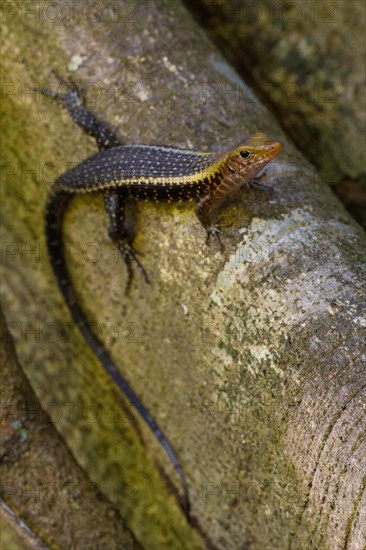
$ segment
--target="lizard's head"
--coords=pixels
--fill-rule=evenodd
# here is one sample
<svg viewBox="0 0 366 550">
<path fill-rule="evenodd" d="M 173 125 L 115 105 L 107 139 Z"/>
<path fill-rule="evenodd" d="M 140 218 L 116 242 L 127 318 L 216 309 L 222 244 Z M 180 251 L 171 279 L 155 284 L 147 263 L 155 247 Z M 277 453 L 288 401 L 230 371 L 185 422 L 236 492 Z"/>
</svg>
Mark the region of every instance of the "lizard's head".
<svg viewBox="0 0 366 550">
<path fill-rule="evenodd" d="M 240 179 L 246 181 L 257 174 L 264 166 L 280 153 L 282 147 L 280 143 L 269 138 L 261 133 L 255 133 L 241 142 L 233 149 L 229 151 L 226 160 L 226 166 L 228 171 L 236 175 Z"/>
</svg>

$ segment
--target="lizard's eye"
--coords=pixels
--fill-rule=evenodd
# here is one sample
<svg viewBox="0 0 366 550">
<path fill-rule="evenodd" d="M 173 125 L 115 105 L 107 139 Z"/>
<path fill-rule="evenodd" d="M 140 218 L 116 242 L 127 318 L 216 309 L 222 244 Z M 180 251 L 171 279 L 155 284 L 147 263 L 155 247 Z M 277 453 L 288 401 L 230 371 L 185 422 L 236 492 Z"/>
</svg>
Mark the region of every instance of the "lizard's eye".
<svg viewBox="0 0 366 550">
<path fill-rule="evenodd" d="M 250 157 L 252 154 L 252 153 L 246 150 L 241 150 L 239 154 L 240 154 L 241 157 L 246 159 Z"/>
</svg>

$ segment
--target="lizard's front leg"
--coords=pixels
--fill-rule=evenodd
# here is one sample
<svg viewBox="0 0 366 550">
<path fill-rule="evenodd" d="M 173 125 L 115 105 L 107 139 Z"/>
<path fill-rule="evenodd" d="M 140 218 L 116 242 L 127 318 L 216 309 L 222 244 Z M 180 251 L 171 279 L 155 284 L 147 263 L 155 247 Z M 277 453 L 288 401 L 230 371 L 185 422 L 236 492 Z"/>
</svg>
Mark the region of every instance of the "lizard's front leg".
<svg viewBox="0 0 366 550">
<path fill-rule="evenodd" d="M 273 192 L 273 188 L 271 185 L 264 181 L 268 176 L 267 171 L 268 170 L 264 170 L 260 172 L 260 174 L 256 176 L 247 182 L 248 187 L 255 189 L 271 192 Z"/>
<path fill-rule="evenodd" d="M 114 190 L 108 190 L 104 195 L 106 211 L 109 217 L 109 227 L 108 232 L 111 239 L 118 249 L 127 267 L 127 282 L 125 291 L 126 295 L 130 289 L 133 277 L 132 261 L 135 261 L 146 282 L 149 282 L 147 274 L 143 266 L 138 257 L 137 253 L 132 244 L 135 236 L 134 230 L 126 223 L 125 212 L 125 201 L 122 193 Z"/>
<path fill-rule="evenodd" d="M 217 213 L 219 204 L 217 198 L 215 198 L 213 194 L 208 194 L 199 201 L 196 206 L 196 214 L 201 224 L 206 232 L 206 241 L 207 243 L 212 235 L 219 245 L 222 252 L 224 251 L 225 247 L 221 240 L 220 235 L 226 235 L 226 233 L 213 224 L 217 217 Z"/>
</svg>

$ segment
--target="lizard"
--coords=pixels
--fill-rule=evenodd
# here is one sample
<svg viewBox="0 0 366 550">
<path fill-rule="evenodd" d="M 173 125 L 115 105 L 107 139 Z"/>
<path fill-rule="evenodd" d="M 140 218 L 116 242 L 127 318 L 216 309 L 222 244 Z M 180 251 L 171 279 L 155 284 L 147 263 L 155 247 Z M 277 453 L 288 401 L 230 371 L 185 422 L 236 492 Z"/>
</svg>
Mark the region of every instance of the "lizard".
<svg viewBox="0 0 366 550">
<path fill-rule="evenodd" d="M 45 211 L 45 231 L 49 258 L 61 292 L 75 322 L 87 342 L 105 370 L 144 420 L 163 448 L 181 480 L 184 494 L 184 510 L 189 521 L 190 515 L 190 502 L 187 478 L 172 446 L 145 405 L 141 401 L 125 377 L 119 370 L 101 341 L 93 332 L 79 303 L 68 269 L 63 247 L 63 223 L 65 211 L 72 196 L 77 194 L 102 193 L 109 222 L 108 234 L 125 262 L 127 270 L 126 295 L 130 291 L 134 262 L 146 281 L 150 281 L 133 245 L 135 233 L 125 221 L 125 204 L 127 197 L 144 201 L 196 201 L 195 212 L 200 223 L 206 232 L 207 239 L 214 237 L 223 250 L 223 245 L 220 236 L 223 232 L 215 223 L 218 214 L 227 200 L 233 197 L 245 185 L 258 186 L 257 176 L 267 164 L 281 152 L 281 144 L 259 132 L 252 134 L 232 146 L 216 152 L 204 152 L 163 145 L 124 145 L 113 130 L 86 108 L 80 90 L 74 85 L 61 81 L 68 88 L 64 94 L 44 89 L 37 90 L 66 108 L 74 122 L 95 139 L 99 151 L 58 177 L 53 184 L 49 193 Z"/>
</svg>

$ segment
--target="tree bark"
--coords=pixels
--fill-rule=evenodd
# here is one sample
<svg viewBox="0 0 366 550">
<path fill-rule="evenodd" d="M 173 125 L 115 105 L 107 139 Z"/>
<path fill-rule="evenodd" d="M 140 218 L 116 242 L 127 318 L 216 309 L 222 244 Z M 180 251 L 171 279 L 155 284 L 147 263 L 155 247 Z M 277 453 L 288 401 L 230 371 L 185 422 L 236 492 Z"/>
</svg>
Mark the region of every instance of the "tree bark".
<svg viewBox="0 0 366 550">
<path fill-rule="evenodd" d="M 366 229 L 365 127 L 366 107 L 365 98 L 366 74 L 364 61 L 366 4 L 361 0 L 344 0 L 317 2 L 278 0 L 203 0 L 199 2 L 186 0 L 200 22 L 223 51 L 228 59 L 254 86 L 262 98 L 277 114 L 282 125 L 298 147 L 319 170 L 324 181 L 333 186 L 351 213 Z"/>
<path fill-rule="evenodd" d="M 0 310 L 1 332 L 1 448 L 0 460 L 1 482 L 1 498 L 6 504 L 0 511 L 2 526 L 0 533 L 0 548 L 8 549 L 23 548 L 37 550 L 52 548 L 98 548 L 140 550 L 141 548 L 126 527 L 114 504 L 110 503 L 90 481 L 85 473 L 81 470 L 38 402 L 17 360 L 13 343 Z M 15 513 L 15 517 L 7 510 L 7 506 Z"/>
<path fill-rule="evenodd" d="M 365 235 L 288 139 L 271 116 L 214 47 L 178 1 L 115 2 L 101 6 L 81 0 L 67 16 L 68 2 L 59 1 L 52 20 L 46 0 L 34 4 L 35 17 L 24 17 L 21 1 L 5 18 L 3 69 L 8 93 L 3 102 L 3 132 L 7 140 L 3 188 L 3 301 L 6 320 L 15 339 L 18 358 L 38 397 L 77 460 L 97 486 L 116 506 L 142 547 L 154 549 L 333 548 L 361 549 L 364 542 L 365 486 L 365 388 L 363 295 Z M 56 106 L 25 87 L 53 83 L 52 69 L 85 87 L 89 108 L 117 128 L 125 143 L 158 143 L 207 150 L 224 148 L 258 129 L 283 143 L 283 153 L 269 170 L 273 192 L 247 191 L 223 216 L 239 233 L 239 238 L 228 239 L 225 256 L 206 240 L 190 206 L 162 204 L 139 204 L 137 245 L 152 282 L 146 286 L 137 273 L 130 297 L 124 295 L 126 271 L 107 241 L 107 225 L 101 198 L 83 196 L 74 200 L 64 222 L 70 270 L 80 299 L 100 337 L 173 444 L 183 464 L 191 487 L 193 523 L 189 526 L 175 500 L 180 486 L 157 444 L 123 400 L 75 328 L 60 295 L 44 250 L 43 212 L 52 179 L 69 165 L 79 163 L 97 148 Z M 235 82 L 247 91 L 245 98 L 220 93 Z"/>
<path fill-rule="evenodd" d="M 365 3 L 358 0 L 317 3 L 280 0 L 259 0 L 255 5 L 249 0 L 202 0 L 194 6 L 201 6 L 201 19 L 211 31 L 233 61 L 244 71 L 249 73 L 263 94 L 275 108 L 284 126 L 300 148 L 320 170 L 327 183 L 333 184 L 345 178 L 361 178 L 365 174 L 364 159 L 364 132 L 365 104 L 363 91 L 365 87 L 364 43 L 365 23 Z M 338 131 L 342 126 L 342 134 Z"/>
</svg>

